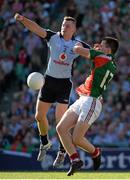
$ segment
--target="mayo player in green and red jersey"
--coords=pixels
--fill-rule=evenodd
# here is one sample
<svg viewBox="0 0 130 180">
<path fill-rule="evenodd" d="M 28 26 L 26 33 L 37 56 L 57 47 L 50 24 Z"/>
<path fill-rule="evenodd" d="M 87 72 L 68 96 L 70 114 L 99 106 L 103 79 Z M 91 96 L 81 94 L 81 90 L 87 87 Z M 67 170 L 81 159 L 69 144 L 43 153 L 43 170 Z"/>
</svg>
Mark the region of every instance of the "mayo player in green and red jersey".
<svg viewBox="0 0 130 180">
<path fill-rule="evenodd" d="M 93 49 L 89 49 L 85 48 L 79 43 L 76 44 L 73 49 L 74 53 L 81 55 L 91 60 L 92 64 L 91 72 L 85 81 L 85 83 L 81 85 L 77 88 L 77 92 L 80 96 L 78 100 L 73 104 L 69 108 L 65 113 L 60 121 L 57 126 L 57 131 L 61 141 L 64 147 L 70 158 L 71 164 L 70 169 L 67 175 L 69 176 L 74 174 L 78 170 L 83 166 L 83 162 L 80 158 L 78 153 L 75 147 L 79 147 L 87 152 L 91 155 L 93 162 L 93 167 L 95 171 L 100 167 L 101 161 L 101 149 L 95 146 L 88 141 L 85 137 L 85 135 L 89 128 L 95 121 L 99 116 L 101 112 L 102 108 L 102 103 L 101 98 L 104 91 L 107 87 L 116 72 L 116 65 L 115 61 L 114 56 L 118 48 L 118 40 L 114 38 L 110 37 L 105 37 L 100 44 L 96 44 Z M 73 132 L 71 135 L 70 130 L 73 127 Z"/>
</svg>

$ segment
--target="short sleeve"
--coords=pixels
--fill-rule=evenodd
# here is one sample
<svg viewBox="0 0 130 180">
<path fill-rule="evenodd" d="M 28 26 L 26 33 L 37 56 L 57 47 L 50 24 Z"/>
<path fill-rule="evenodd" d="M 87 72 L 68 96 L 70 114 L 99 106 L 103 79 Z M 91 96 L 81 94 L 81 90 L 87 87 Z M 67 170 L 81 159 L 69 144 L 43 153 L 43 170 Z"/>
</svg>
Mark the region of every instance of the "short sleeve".
<svg viewBox="0 0 130 180">
<path fill-rule="evenodd" d="M 77 41 L 80 42 L 82 44 L 84 48 L 86 48 L 90 49 L 91 47 L 91 46 L 84 42 L 80 40 Z"/>
<path fill-rule="evenodd" d="M 90 45 L 89 45 L 86 43 L 81 41 L 82 44 L 84 48 L 86 48 L 90 49 L 91 48 Z"/>
<path fill-rule="evenodd" d="M 48 41 L 49 41 L 52 36 L 56 34 L 57 33 L 48 29 L 46 30 L 47 34 L 47 35 L 45 39 Z"/>
</svg>

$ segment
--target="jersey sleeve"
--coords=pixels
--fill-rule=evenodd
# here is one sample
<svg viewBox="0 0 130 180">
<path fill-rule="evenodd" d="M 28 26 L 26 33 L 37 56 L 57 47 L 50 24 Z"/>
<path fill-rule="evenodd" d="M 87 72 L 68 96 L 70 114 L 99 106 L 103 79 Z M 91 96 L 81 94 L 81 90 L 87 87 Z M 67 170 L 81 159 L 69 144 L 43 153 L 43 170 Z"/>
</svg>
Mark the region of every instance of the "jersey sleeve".
<svg viewBox="0 0 130 180">
<path fill-rule="evenodd" d="M 95 57 L 100 55 L 103 54 L 101 51 L 93 50 L 95 49 L 90 49 L 90 59 L 93 60 L 94 60 Z"/>
<path fill-rule="evenodd" d="M 47 34 L 47 35 L 45 39 L 48 41 L 49 41 L 52 36 L 56 34 L 57 33 L 48 29 L 46 30 Z"/>
<path fill-rule="evenodd" d="M 92 47 L 86 43 L 82 41 L 77 40 L 79 41 L 77 42 L 79 42 L 84 46 L 82 47 L 90 49 Z"/>
</svg>

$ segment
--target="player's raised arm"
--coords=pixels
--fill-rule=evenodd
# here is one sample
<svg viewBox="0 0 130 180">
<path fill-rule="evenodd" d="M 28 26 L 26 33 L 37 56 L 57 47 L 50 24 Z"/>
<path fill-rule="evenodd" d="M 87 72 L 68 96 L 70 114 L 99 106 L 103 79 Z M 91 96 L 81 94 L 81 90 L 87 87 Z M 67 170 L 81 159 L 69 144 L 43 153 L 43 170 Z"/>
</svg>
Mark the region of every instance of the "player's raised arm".
<svg viewBox="0 0 130 180">
<path fill-rule="evenodd" d="M 14 17 L 17 21 L 21 22 L 24 26 L 32 32 L 33 32 L 39 36 L 43 38 L 44 38 L 48 35 L 47 34 L 46 30 L 39 26 L 38 24 L 31 20 L 23 16 L 18 13 L 16 13 Z"/>
<path fill-rule="evenodd" d="M 86 58 L 89 58 L 90 56 L 90 52 L 88 48 L 84 48 L 81 43 L 78 43 L 74 46 L 73 51 L 73 52 L 82 56 Z"/>
</svg>

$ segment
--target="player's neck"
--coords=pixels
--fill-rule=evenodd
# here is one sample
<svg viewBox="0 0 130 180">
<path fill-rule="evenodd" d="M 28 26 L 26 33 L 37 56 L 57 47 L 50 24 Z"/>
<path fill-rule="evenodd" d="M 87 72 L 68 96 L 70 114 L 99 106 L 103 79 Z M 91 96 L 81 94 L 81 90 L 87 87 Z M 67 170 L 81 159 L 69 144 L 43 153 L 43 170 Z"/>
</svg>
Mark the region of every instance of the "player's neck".
<svg viewBox="0 0 130 180">
<path fill-rule="evenodd" d="M 66 33 L 62 35 L 65 41 L 68 41 L 72 39 L 72 35 L 70 34 L 66 34 Z"/>
</svg>

